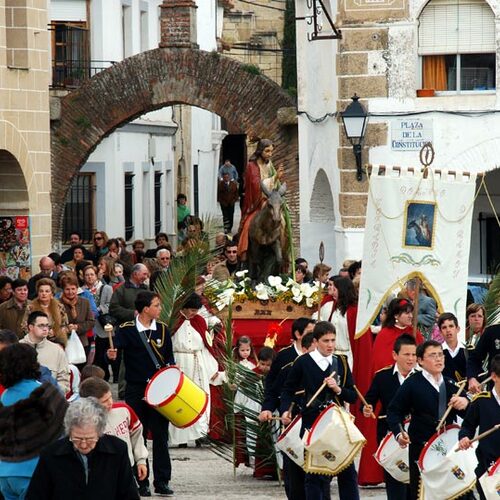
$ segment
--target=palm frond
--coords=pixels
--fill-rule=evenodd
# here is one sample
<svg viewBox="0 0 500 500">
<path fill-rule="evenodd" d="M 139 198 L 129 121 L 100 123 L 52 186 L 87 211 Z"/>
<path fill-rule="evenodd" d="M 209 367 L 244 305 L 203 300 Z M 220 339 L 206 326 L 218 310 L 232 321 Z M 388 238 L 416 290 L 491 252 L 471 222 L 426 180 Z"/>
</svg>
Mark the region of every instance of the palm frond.
<svg viewBox="0 0 500 500">
<path fill-rule="evenodd" d="M 497 273 L 490 284 L 488 291 L 485 298 L 484 305 L 486 312 L 486 317 L 487 325 L 496 324 L 500 322 L 500 306 L 499 302 L 500 296 L 500 273 Z"/>
</svg>

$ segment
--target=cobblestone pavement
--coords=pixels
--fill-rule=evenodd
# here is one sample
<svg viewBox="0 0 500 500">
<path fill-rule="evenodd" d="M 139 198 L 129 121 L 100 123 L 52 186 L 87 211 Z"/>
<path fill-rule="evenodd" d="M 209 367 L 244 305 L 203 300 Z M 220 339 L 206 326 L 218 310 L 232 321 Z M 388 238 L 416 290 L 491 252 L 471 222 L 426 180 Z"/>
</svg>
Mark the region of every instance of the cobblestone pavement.
<svg viewBox="0 0 500 500">
<path fill-rule="evenodd" d="M 260 480 L 254 479 L 250 468 L 240 466 L 234 476 L 231 464 L 225 461 L 206 448 L 198 449 L 190 447 L 186 449 L 171 448 L 171 454 L 173 474 L 170 486 L 175 492 L 175 498 L 185 500 L 199 499 L 220 500 L 242 500 L 249 499 L 256 500 L 279 499 L 286 499 L 284 488 L 279 486 L 277 481 Z M 360 490 L 362 499 L 386 500 L 385 490 L 381 488 Z M 332 484 L 332 499 L 338 499 L 336 480 Z M 152 496 L 158 499 L 163 497 L 157 496 Z"/>
</svg>

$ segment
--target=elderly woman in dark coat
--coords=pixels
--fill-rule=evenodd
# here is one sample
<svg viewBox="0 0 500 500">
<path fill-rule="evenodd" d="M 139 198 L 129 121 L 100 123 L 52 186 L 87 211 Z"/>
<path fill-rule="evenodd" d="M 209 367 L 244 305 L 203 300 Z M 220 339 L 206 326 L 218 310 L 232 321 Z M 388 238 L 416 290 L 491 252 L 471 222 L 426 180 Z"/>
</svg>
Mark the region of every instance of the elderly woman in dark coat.
<svg viewBox="0 0 500 500">
<path fill-rule="evenodd" d="M 67 436 L 47 447 L 41 454 L 26 496 L 26 500 L 140 500 L 129 459 L 126 443 L 114 436 L 104 434 L 107 417 L 106 409 L 94 398 L 83 398 L 72 403 L 68 409 L 64 422 Z"/>
</svg>

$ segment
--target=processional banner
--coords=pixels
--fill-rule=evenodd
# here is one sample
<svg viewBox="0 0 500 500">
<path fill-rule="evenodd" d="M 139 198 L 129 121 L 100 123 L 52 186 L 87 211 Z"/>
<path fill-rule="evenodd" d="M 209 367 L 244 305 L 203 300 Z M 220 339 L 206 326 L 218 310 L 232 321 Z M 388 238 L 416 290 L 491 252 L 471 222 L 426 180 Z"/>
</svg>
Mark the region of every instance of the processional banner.
<svg viewBox="0 0 500 500">
<path fill-rule="evenodd" d="M 468 268 L 472 217 L 476 183 L 476 174 L 449 173 L 443 170 L 440 174 L 429 170 L 426 179 L 421 171 L 410 171 L 402 167 L 385 167 L 373 166 L 370 178 L 363 253 L 363 266 L 359 297 L 356 331 L 356 337 L 361 336 L 375 320 L 386 300 L 404 286 L 409 279 L 418 277 L 437 303 L 438 312 L 454 312 L 462 326 L 465 317 Z"/>
</svg>

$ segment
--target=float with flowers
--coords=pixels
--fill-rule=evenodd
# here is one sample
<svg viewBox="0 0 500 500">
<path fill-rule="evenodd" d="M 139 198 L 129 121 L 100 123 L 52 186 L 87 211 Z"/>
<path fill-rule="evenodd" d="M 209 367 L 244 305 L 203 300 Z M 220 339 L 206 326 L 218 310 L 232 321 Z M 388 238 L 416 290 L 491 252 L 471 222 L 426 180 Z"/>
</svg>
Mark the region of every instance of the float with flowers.
<svg viewBox="0 0 500 500">
<path fill-rule="evenodd" d="M 264 345 L 276 348 L 284 347 L 290 344 L 291 327 L 294 320 L 300 317 L 310 317 L 317 309 L 321 293 L 317 284 L 304 283 L 300 284 L 288 277 L 276 276 L 270 276 L 263 282 L 253 286 L 252 281 L 248 276 L 248 270 L 236 272 L 235 278 L 221 282 L 213 281 L 208 283 L 204 293 L 213 307 L 215 313 L 223 322 L 227 319 L 230 309 L 233 323 L 233 335 L 235 340 L 244 335 L 249 336 L 257 350 Z"/>
</svg>

